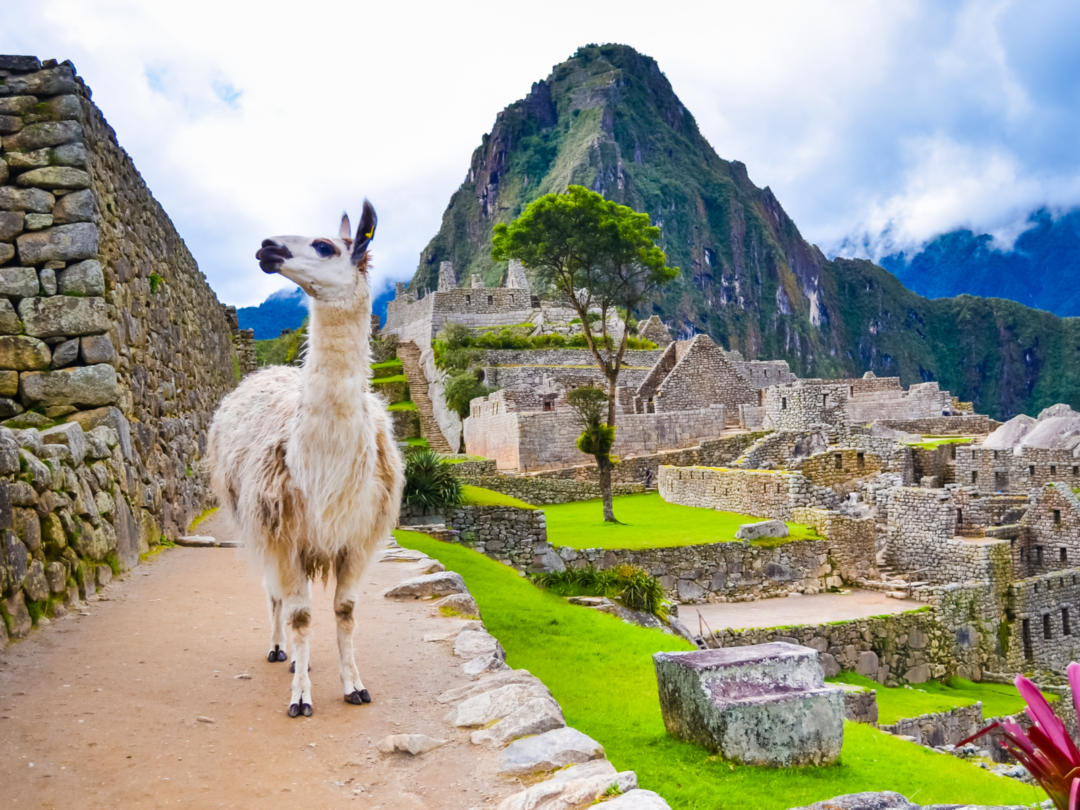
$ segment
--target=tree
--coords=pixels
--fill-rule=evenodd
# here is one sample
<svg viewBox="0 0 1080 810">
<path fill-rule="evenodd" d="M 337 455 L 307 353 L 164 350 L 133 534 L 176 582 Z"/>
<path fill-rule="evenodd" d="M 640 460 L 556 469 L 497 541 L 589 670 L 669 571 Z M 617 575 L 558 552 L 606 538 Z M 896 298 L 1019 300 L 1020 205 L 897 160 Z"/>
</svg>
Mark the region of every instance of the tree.
<svg viewBox="0 0 1080 810">
<path fill-rule="evenodd" d="M 678 268 L 667 267 L 665 254 L 655 243 L 662 233 L 650 223 L 649 215 L 638 213 L 579 186 L 570 186 L 565 194 L 548 194 L 532 202 L 514 222 L 494 226 L 492 257 L 497 261 L 515 259 L 532 271 L 538 283 L 549 285 L 566 297 L 581 321 L 586 343 L 608 384 L 606 424 L 614 431 L 616 423 L 616 387 L 627 345 L 628 330 L 624 328 L 618 342 L 609 333 L 609 317 L 624 312 L 628 319 L 658 287 L 678 277 Z M 601 487 L 605 502 L 605 521 L 611 513 L 610 468 L 606 488 L 601 474 Z M 590 321 L 590 313 L 598 309 L 600 318 Z"/>
<path fill-rule="evenodd" d="M 599 481 L 603 498 L 604 522 L 618 522 L 614 516 L 611 495 L 611 473 L 617 461 L 611 454 L 615 436 L 615 427 L 603 420 L 610 398 L 601 388 L 589 385 L 579 387 L 570 391 L 567 395 L 567 402 L 575 414 L 576 419 L 583 431 L 575 444 L 581 452 L 594 456 L 598 465 Z"/>
</svg>

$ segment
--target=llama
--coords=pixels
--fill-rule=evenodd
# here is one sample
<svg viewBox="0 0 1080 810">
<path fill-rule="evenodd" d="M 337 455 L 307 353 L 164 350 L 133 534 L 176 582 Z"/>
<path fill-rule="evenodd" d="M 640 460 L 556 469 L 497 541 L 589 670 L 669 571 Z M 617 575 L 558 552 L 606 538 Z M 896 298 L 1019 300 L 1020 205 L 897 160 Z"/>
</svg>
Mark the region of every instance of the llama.
<svg viewBox="0 0 1080 810">
<path fill-rule="evenodd" d="M 305 359 L 302 367 L 273 367 L 249 376 L 219 405 L 210 430 L 208 454 L 215 496 L 233 517 L 263 573 L 271 614 L 270 662 L 286 661 L 286 624 L 290 627 L 293 672 L 288 716 L 312 716 L 310 669 L 311 578 L 335 576 L 334 607 L 345 701 L 356 705 L 372 702 L 356 665 L 352 636 L 360 582 L 371 555 L 397 524 L 403 481 L 403 465 L 384 403 L 369 390 L 371 292 L 368 277 L 368 248 L 378 219 L 367 200 L 355 239 L 350 239 L 349 217 L 343 216 L 338 239 L 285 236 L 264 240 L 256 256 L 264 273 L 279 273 L 299 285 L 312 298 Z"/>
</svg>

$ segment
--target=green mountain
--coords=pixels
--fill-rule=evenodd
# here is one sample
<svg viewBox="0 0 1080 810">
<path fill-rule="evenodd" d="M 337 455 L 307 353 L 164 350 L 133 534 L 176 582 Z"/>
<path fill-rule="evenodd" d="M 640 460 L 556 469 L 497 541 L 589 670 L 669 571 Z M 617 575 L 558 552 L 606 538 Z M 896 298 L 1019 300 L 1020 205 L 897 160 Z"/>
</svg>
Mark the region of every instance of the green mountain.
<svg viewBox="0 0 1080 810">
<path fill-rule="evenodd" d="M 756 359 L 786 359 L 799 376 L 857 376 L 870 369 L 880 376 L 899 375 L 905 385 L 931 379 L 999 419 L 1037 410 L 1062 400 L 1080 408 L 1080 320 L 1060 318 L 1010 301 L 965 296 L 930 301 L 908 290 L 890 273 L 868 261 L 829 259 L 803 238 L 770 189 L 754 186 L 743 164 L 718 157 L 654 60 L 624 45 L 589 46 L 558 66 L 523 99 L 504 109 L 473 155 L 466 180 L 450 199 L 440 230 L 424 250 L 412 285 L 418 289 L 436 287 L 439 262 L 450 259 L 462 284 L 477 272 L 490 284 L 500 283 L 506 268 L 489 258 L 493 224 L 513 220 L 535 197 L 579 183 L 649 215 L 662 230 L 661 246 L 683 273 L 639 317 L 657 313 L 681 335 L 705 331 L 723 345 Z"/>
</svg>

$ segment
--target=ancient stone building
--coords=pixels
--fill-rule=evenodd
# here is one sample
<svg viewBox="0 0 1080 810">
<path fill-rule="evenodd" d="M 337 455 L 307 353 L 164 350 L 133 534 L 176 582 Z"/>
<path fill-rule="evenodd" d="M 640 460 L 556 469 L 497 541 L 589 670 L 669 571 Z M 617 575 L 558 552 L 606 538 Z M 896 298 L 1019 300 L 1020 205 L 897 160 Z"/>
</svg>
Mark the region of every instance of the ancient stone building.
<svg viewBox="0 0 1080 810">
<path fill-rule="evenodd" d="M 0 417 L 0 442 L 15 454 L 16 464 L 0 471 L 0 529 L 6 549 L 0 556 L 5 597 L 17 601 L 22 587 L 31 601 L 40 601 L 41 588 L 25 579 L 41 566 L 57 599 L 67 592 L 69 579 L 84 590 L 108 555 L 117 555 L 124 565 L 136 565 L 140 549 L 184 532 L 190 520 L 210 503 L 200 464 L 210 419 L 221 396 L 235 386 L 249 359 L 237 353 L 235 324 L 215 296 L 165 212 L 155 200 L 71 64 L 0 55 Z M 23 574 L 23 552 L 32 562 Z M 19 471 L 20 454 L 30 472 Z"/>
</svg>

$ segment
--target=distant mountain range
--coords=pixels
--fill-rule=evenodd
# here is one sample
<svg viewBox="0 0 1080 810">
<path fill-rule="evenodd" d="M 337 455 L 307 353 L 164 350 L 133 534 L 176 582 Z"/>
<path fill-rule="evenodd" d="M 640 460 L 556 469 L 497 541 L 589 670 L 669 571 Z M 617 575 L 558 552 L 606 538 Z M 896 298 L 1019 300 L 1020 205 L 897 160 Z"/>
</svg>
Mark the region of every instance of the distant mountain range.
<svg viewBox="0 0 1080 810">
<path fill-rule="evenodd" d="M 256 341 L 278 338 L 283 330 L 294 330 L 300 326 L 308 315 L 306 303 L 307 297 L 298 286 L 293 290 L 281 290 L 272 294 L 261 305 L 238 308 L 237 312 L 240 329 L 254 329 Z M 393 298 L 394 293 L 393 286 L 389 286 L 376 297 L 373 306 L 374 313 L 385 323 L 387 302 Z"/>
<path fill-rule="evenodd" d="M 976 234 L 969 230 L 957 230 L 941 235 L 913 255 L 899 253 L 884 257 L 880 263 L 910 289 L 929 298 L 951 297 L 963 294 L 1009 299 L 1062 316 L 1080 316 L 1080 210 L 1055 218 L 1045 208 L 1031 214 L 1028 220 L 1030 227 L 1019 236 L 1011 250 L 1000 250 L 994 247 L 993 237 L 988 234 Z"/>
</svg>

